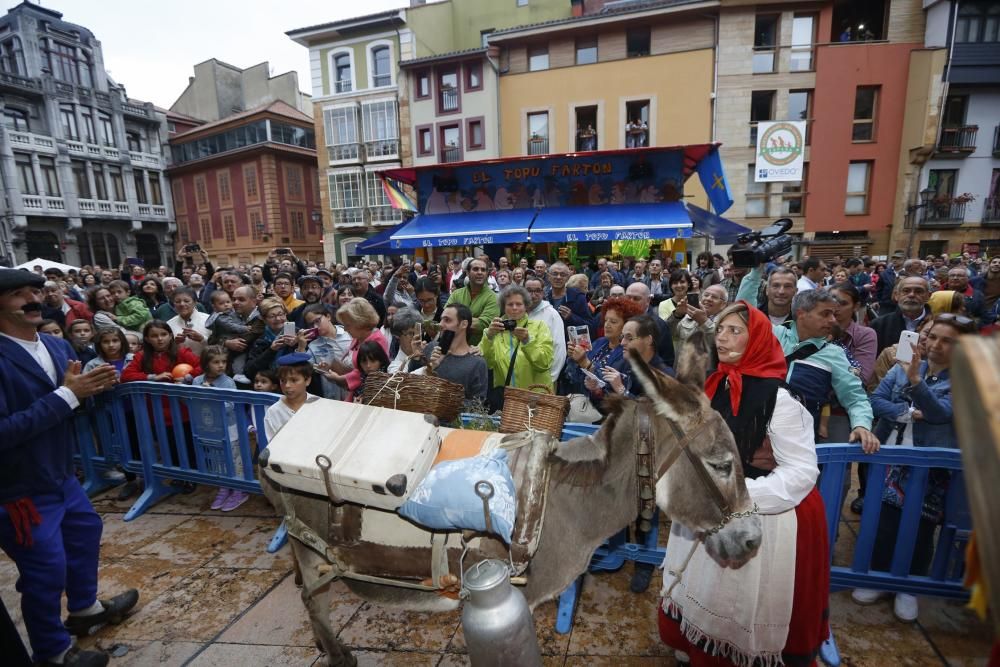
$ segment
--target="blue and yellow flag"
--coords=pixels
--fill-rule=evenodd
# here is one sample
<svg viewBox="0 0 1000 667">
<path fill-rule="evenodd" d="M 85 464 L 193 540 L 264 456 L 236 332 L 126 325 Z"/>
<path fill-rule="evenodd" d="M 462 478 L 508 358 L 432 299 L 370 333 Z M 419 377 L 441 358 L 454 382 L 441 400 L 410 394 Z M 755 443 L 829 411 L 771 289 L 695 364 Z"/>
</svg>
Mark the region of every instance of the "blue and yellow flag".
<svg viewBox="0 0 1000 667">
<path fill-rule="evenodd" d="M 733 200 L 728 184 L 725 178 L 718 149 L 717 147 L 697 164 L 697 172 L 703 187 L 708 195 L 711 204 L 716 214 L 722 214 L 732 206 Z"/>
</svg>

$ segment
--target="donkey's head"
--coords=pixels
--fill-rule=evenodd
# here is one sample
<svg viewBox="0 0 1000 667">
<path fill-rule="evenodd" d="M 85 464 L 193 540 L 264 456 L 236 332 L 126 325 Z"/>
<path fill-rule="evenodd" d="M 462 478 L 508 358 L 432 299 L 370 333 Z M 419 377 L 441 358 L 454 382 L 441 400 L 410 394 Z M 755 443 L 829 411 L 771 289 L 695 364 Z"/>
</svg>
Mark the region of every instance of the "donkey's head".
<svg viewBox="0 0 1000 667">
<path fill-rule="evenodd" d="M 707 552 L 721 564 L 738 566 L 750 559 L 760 544 L 762 534 L 760 518 L 755 515 L 733 518 L 729 515 L 750 510 L 752 503 L 746 487 L 737 447 L 727 424 L 711 406 L 703 391 L 708 355 L 701 333 L 696 333 L 680 352 L 676 379 L 655 372 L 636 354 L 630 354 L 629 360 L 655 410 L 653 432 L 656 443 L 654 464 L 658 470 L 676 447 L 685 445 L 693 455 L 694 462 L 683 452 L 656 483 L 656 503 L 670 518 L 703 536 Z M 719 493 L 714 494 L 708 484 L 714 484 Z M 714 499 L 720 497 L 728 512 Z"/>
</svg>

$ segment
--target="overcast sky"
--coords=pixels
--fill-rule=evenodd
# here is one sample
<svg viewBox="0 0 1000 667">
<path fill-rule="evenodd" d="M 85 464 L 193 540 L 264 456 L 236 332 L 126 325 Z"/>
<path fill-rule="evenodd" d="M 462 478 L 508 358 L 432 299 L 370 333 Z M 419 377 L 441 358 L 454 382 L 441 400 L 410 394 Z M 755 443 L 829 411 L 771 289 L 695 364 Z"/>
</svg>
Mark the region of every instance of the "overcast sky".
<svg viewBox="0 0 1000 667">
<path fill-rule="evenodd" d="M 298 72 L 300 89 L 312 94 L 307 49 L 291 41 L 284 33 L 290 30 L 408 5 L 408 0 L 174 0 L 167 2 L 138 0 L 36 0 L 36 4 L 62 13 L 65 20 L 89 28 L 102 44 L 105 66 L 116 83 L 125 84 L 129 96 L 167 109 L 184 90 L 196 64 L 213 57 L 243 69 L 268 60 L 273 75 L 293 70 Z M 8 7 L 14 6 L 15 0 L 9 0 Z"/>
</svg>

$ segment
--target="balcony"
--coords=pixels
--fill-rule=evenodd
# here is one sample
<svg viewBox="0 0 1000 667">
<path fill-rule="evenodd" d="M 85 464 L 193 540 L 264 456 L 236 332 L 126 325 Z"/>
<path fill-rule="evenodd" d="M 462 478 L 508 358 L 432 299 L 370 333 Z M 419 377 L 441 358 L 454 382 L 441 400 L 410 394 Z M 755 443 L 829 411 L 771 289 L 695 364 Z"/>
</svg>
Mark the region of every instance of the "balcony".
<svg viewBox="0 0 1000 667">
<path fill-rule="evenodd" d="M 59 196 L 54 196 L 21 194 L 22 207 L 27 211 L 37 213 L 65 214 L 65 202 L 63 197 Z"/>
<path fill-rule="evenodd" d="M 156 205 L 138 204 L 138 210 L 140 217 L 154 217 L 161 218 L 166 217 L 166 207 L 162 205 Z"/>
<path fill-rule="evenodd" d="M 120 152 L 118 148 L 109 146 L 104 146 L 73 140 L 67 140 L 66 143 L 68 152 L 72 154 L 90 158 L 95 158 L 112 160 L 117 161 L 120 156 Z"/>
<path fill-rule="evenodd" d="M 456 111 L 459 109 L 457 88 L 450 87 L 448 88 L 442 88 L 440 93 L 441 103 L 441 111 L 446 112 Z"/>
<path fill-rule="evenodd" d="M 122 104 L 122 111 L 127 114 L 144 118 L 149 119 L 153 117 L 151 110 L 153 105 L 147 104 L 146 106 L 142 106 L 126 102 Z"/>
<path fill-rule="evenodd" d="M 344 80 L 336 80 L 334 88 L 335 93 L 348 93 L 352 91 L 352 82 L 349 78 Z"/>
<path fill-rule="evenodd" d="M 398 159 L 399 151 L 399 141 L 397 138 L 371 141 L 364 142 L 365 154 L 367 160 Z"/>
<path fill-rule="evenodd" d="M 0 86 L 14 88 L 19 90 L 37 94 L 42 94 L 42 85 L 40 80 L 21 76 L 14 74 L 4 72 L 0 72 Z"/>
<path fill-rule="evenodd" d="M 129 156 L 133 165 L 144 165 L 156 168 L 162 168 L 162 157 L 158 154 L 134 151 L 129 151 Z"/>
<path fill-rule="evenodd" d="M 128 202 L 116 202 L 104 200 L 86 199 L 82 198 L 77 200 L 81 215 L 119 215 L 131 217 Z M 162 217 L 165 217 L 166 213 L 165 207 L 152 207 L 163 209 Z M 150 213 L 154 216 L 158 214 Z"/>
<path fill-rule="evenodd" d="M 952 157 L 961 158 L 975 152 L 978 126 L 956 126 L 942 128 L 936 152 L 936 157 Z"/>
<path fill-rule="evenodd" d="M 327 145 L 328 155 L 328 159 L 331 164 L 346 161 L 359 161 L 360 147 L 360 143 L 349 143 L 337 145 Z"/>
<path fill-rule="evenodd" d="M 6 134 L 9 142 L 14 150 L 25 150 L 43 153 L 53 154 L 57 153 L 57 149 L 55 141 L 52 137 L 23 132 L 14 131 L 7 129 Z"/>
<path fill-rule="evenodd" d="M 919 226 L 936 227 L 952 227 L 959 226 L 964 222 L 966 207 L 966 203 L 942 203 L 936 204 L 932 202 L 927 207 Z"/>
<path fill-rule="evenodd" d="M 549 141 L 547 137 L 534 137 L 527 142 L 527 155 L 545 155 L 549 153 Z"/>
<path fill-rule="evenodd" d="M 984 225 L 1000 225 L 1000 196 L 996 196 L 985 199 L 982 221 Z"/>
<path fill-rule="evenodd" d="M 371 223 L 375 225 L 392 225 L 396 224 L 402 220 L 402 215 L 401 211 L 390 206 L 369 207 L 369 215 Z"/>
<path fill-rule="evenodd" d="M 462 158 L 461 155 L 461 150 L 457 147 L 452 146 L 442 149 L 441 154 L 441 163 L 449 163 L 460 162 Z"/>
<path fill-rule="evenodd" d="M 336 209 L 332 209 L 331 212 L 332 221 L 335 227 L 361 227 L 365 226 L 365 222 L 364 209 L 360 207 L 352 207 L 354 208 Z"/>
</svg>

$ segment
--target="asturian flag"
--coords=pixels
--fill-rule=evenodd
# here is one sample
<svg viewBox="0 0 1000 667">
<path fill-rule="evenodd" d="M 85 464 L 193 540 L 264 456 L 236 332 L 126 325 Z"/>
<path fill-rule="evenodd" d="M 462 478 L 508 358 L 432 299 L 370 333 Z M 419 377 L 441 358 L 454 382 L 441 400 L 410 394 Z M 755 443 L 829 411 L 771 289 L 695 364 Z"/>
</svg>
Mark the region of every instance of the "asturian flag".
<svg viewBox="0 0 1000 667">
<path fill-rule="evenodd" d="M 720 215 L 730 208 L 734 202 L 727 182 L 725 178 L 717 146 L 704 158 L 698 163 L 697 172 L 703 187 L 708 195 L 710 202 L 716 213 Z"/>
</svg>

